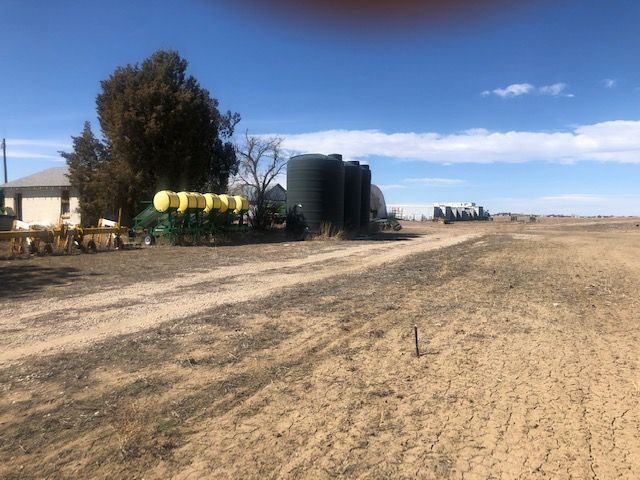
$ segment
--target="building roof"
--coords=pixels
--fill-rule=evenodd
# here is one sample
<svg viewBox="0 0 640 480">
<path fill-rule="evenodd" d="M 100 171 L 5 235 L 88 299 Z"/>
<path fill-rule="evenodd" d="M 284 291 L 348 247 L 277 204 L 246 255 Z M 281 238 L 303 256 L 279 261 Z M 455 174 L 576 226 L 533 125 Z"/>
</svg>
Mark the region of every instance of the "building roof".
<svg viewBox="0 0 640 480">
<path fill-rule="evenodd" d="M 285 202 L 287 197 L 286 196 L 286 190 L 283 186 L 278 183 L 267 191 L 265 194 L 265 199 L 268 201 L 278 201 Z"/>
<path fill-rule="evenodd" d="M 68 166 L 64 166 L 62 167 L 53 167 L 13 181 L 3 184 L 1 188 L 26 187 L 66 187 L 70 186 L 70 182 L 67 176 L 68 172 Z"/>
</svg>

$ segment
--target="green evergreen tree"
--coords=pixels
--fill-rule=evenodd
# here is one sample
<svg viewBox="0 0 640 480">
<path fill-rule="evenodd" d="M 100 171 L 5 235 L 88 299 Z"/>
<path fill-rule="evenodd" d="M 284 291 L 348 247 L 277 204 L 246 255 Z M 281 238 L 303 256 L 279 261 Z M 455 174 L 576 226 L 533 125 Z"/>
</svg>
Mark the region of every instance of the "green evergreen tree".
<svg viewBox="0 0 640 480">
<path fill-rule="evenodd" d="M 218 110 L 218 101 L 191 76 L 186 74 L 188 63 L 175 51 L 158 51 L 141 63 L 117 68 L 109 77 L 101 82 L 101 90 L 96 100 L 98 118 L 105 144 L 95 139 L 86 125 L 80 137 L 74 137 L 74 152 L 63 154 L 73 171 L 70 175 L 84 198 L 83 205 L 89 216 L 94 215 L 99 207 L 115 215 L 118 207 L 123 208 L 124 220 L 129 221 L 138 213 L 140 200 L 150 200 L 158 189 L 222 192 L 226 190 L 229 176 L 237 172 L 237 160 L 232 138 L 235 126 L 240 120 L 239 114 L 230 112 L 222 113 Z"/>
<path fill-rule="evenodd" d="M 60 152 L 61 156 L 66 159 L 69 169 L 69 178 L 72 187 L 78 192 L 82 223 L 86 226 L 95 225 L 98 219 L 107 213 L 110 207 L 106 201 L 107 197 L 101 190 L 102 169 L 106 166 L 107 156 L 104 145 L 93 135 L 90 123 L 85 121 L 84 127 L 80 135 L 72 138 L 73 142 L 73 152 Z"/>
<path fill-rule="evenodd" d="M 121 188 L 122 199 L 128 218 L 135 214 L 140 200 L 151 198 L 158 189 L 209 191 L 221 192 L 226 189 L 229 175 L 237 172 L 237 160 L 231 139 L 235 126 L 240 120 L 239 114 L 230 112 L 220 113 L 217 100 L 201 87 L 195 78 L 186 74 L 187 62 L 175 51 L 158 51 L 140 64 L 119 67 L 108 79 L 101 82 L 102 91 L 97 97 L 97 112 L 106 145 L 112 158 L 119 166 L 115 174 L 118 181 L 126 183 L 126 188 Z"/>
</svg>

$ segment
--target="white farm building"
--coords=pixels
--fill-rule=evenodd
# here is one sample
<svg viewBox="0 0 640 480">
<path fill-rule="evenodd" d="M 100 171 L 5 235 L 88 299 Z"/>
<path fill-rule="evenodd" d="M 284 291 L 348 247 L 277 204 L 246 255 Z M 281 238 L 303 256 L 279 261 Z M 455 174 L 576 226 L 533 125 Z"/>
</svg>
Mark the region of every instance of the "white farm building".
<svg viewBox="0 0 640 480">
<path fill-rule="evenodd" d="M 451 203 L 435 203 L 431 205 L 391 205 L 390 208 L 396 218 L 408 220 L 433 220 L 439 218 L 452 221 L 485 220 L 489 217 L 489 213 L 481 206 L 476 205 L 474 202 L 455 202 Z"/>
<path fill-rule="evenodd" d="M 17 220 L 40 225 L 57 225 L 61 220 L 69 223 L 80 224 L 80 217 L 77 193 L 71 188 L 68 173 L 68 167 L 53 167 L 7 183 L 2 185 L 5 198 L 5 208 L 6 214 L 16 216 Z"/>
</svg>

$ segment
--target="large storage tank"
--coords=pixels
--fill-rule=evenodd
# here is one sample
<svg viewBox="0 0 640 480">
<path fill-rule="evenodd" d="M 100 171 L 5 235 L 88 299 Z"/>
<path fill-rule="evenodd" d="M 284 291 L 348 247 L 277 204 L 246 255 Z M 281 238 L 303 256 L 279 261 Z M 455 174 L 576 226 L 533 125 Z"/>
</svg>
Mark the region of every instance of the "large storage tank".
<svg viewBox="0 0 640 480">
<path fill-rule="evenodd" d="M 370 206 L 371 184 L 371 172 L 368 165 L 361 165 L 361 194 L 360 225 L 363 230 L 368 230 L 370 218 Z"/>
<path fill-rule="evenodd" d="M 345 163 L 344 204 L 344 225 L 346 230 L 356 230 L 360 228 L 361 206 L 362 170 L 358 161 L 350 161 Z"/>
<path fill-rule="evenodd" d="M 309 231 L 316 233 L 320 231 L 322 224 L 330 224 L 331 228 L 338 230 L 343 229 L 344 213 L 344 187 L 345 169 L 343 160 L 319 154 L 307 154 L 292 157 L 288 162 L 287 171 L 287 209 L 291 211 L 301 204 L 301 211 Z"/>
</svg>

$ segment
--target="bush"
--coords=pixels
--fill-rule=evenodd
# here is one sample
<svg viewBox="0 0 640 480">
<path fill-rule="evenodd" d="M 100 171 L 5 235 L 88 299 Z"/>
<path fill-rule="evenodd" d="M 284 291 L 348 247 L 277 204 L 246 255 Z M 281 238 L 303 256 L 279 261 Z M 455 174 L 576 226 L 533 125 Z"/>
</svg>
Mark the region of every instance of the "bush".
<svg viewBox="0 0 640 480">
<path fill-rule="evenodd" d="M 297 208 L 293 207 L 287 212 L 286 223 L 286 233 L 294 237 L 304 237 L 308 230 L 304 216 Z"/>
</svg>

